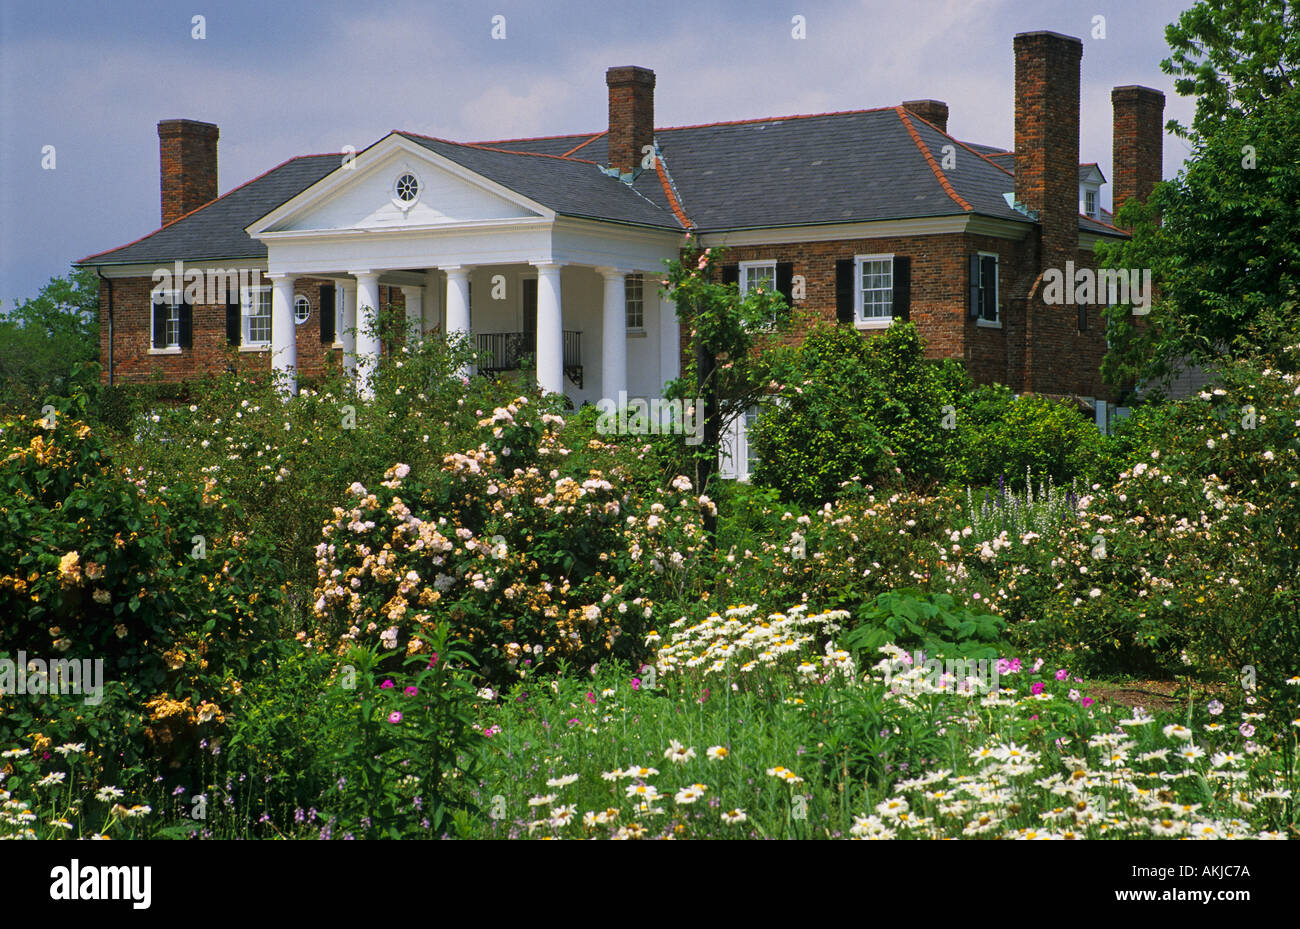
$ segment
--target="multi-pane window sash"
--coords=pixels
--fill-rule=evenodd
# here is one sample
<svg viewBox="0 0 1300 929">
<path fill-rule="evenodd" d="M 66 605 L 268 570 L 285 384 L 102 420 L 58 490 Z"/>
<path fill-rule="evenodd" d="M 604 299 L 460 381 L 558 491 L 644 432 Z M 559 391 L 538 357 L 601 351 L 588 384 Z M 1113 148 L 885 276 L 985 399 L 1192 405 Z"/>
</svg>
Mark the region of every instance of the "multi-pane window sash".
<svg viewBox="0 0 1300 929">
<path fill-rule="evenodd" d="M 643 276 L 639 274 L 632 274 L 625 277 L 626 329 L 634 331 L 644 329 L 644 299 Z"/>
<path fill-rule="evenodd" d="M 272 287 L 248 288 L 242 294 L 243 344 L 253 346 L 270 344 L 271 336 Z"/>
<path fill-rule="evenodd" d="M 862 259 L 860 263 L 861 319 L 865 321 L 891 318 L 893 301 L 892 259 L 888 257 Z"/>
<path fill-rule="evenodd" d="M 765 261 L 761 262 L 742 262 L 739 269 L 739 292 L 743 299 L 753 289 L 761 287 L 766 293 L 773 293 L 776 289 L 777 270 L 776 261 Z M 775 325 L 775 315 L 768 322 L 769 328 Z"/>
</svg>

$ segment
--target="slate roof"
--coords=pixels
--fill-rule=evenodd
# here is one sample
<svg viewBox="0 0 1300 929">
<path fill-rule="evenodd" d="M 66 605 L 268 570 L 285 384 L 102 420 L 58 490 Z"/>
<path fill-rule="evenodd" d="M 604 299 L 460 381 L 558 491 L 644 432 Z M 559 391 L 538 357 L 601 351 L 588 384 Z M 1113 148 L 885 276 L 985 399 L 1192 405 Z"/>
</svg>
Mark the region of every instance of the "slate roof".
<svg viewBox="0 0 1300 929">
<path fill-rule="evenodd" d="M 690 226 L 701 232 L 975 214 L 1026 224 L 1032 220 L 1008 206 L 1004 195 L 1012 189 L 1014 154 L 991 146 L 961 142 L 898 106 L 878 109 L 665 128 L 655 132 L 661 159 L 655 169 L 639 172 L 630 186 L 600 171 L 608 153 L 606 132 L 462 144 L 403 131 L 399 135 L 564 215 L 676 230 Z M 337 154 L 295 158 L 136 242 L 83 259 L 79 264 L 119 264 L 161 261 L 266 257 L 266 246 L 250 238 L 243 229 L 339 167 Z M 1101 222 L 1080 216 L 1080 230 L 1097 234 L 1119 236 L 1104 212 Z M 956 144 L 959 170 L 943 171 L 944 145 Z"/>
<path fill-rule="evenodd" d="M 175 220 L 156 231 L 124 246 L 89 256 L 77 263 L 103 265 L 147 262 L 194 261 L 208 259 L 264 259 L 268 255 L 265 244 L 251 238 L 244 230 L 252 222 L 321 179 L 341 165 L 337 154 L 303 156 L 289 160 L 206 205 Z"/>
<path fill-rule="evenodd" d="M 563 215 L 659 227 L 681 231 L 685 228 L 675 215 L 660 192 L 658 203 L 613 177 L 602 173 L 594 162 L 545 154 L 515 151 L 471 144 L 457 143 L 409 133 L 398 133 L 414 142 Z"/>
</svg>

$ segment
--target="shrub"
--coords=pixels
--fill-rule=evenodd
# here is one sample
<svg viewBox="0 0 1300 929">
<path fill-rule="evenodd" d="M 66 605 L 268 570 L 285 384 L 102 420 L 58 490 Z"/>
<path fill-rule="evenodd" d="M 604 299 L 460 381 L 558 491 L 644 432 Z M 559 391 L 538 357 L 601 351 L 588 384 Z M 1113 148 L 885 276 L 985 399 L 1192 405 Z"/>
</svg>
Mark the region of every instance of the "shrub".
<svg viewBox="0 0 1300 929">
<path fill-rule="evenodd" d="M 417 471 L 404 463 L 391 467 L 376 491 L 354 482 L 346 507 L 336 507 L 316 550 L 317 576 L 313 608 L 320 644 L 332 647 L 383 642 L 387 649 L 420 650 L 418 634 L 446 621 L 454 635 L 464 638 L 486 676 L 499 682 L 522 665 L 565 659 L 586 665 L 606 655 L 633 657 L 641 652 L 640 630 L 653 611 L 656 592 L 681 597 L 696 555 L 703 547 L 702 512 L 715 506 L 705 497 L 692 496 L 690 481 L 683 477 L 644 499 L 624 487 L 628 476 L 614 447 L 590 439 L 579 474 L 569 465 L 570 449 L 562 442 L 563 418 L 522 396 L 481 419 L 477 447 L 445 455 L 438 466 Z"/>
<path fill-rule="evenodd" d="M 1049 479 L 1059 485 L 1067 485 L 1076 479 L 1091 479 L 1098 469 L 1107 443 L 1098 429 L 1077 410 L 1060 401 L 1033 395 L 1018 398 L 1004 385 L 980 386 L 963 397 L 957 417 L 957 432 L 960 442 L 960 467 L 956 476 L 969 483 L 983 485 L 996 484 L 1001 479 L 1018 488 L 1024 488 L 1027 470 L 1040 480 Z"/>
<path fill-rule="evenodd" d="M 897 324 L 867 340 L 854 330 L 835 326 L 816 326 L 799 346 L 777 351 L 772 367 L 776 400 L 759 419 L 751 436 L 759 458 L 754 481 L 777 489 L 784 499 L 812 505 L 836 498 L 842 483 L 852 480 L 887 486 L 900 476 L 919 485 L 943 479 L 956 447 L 951 430 L 944 428 L 944 417 L 953 404 L 965 374 L 948 362 L 938 365 L 925 359 L 923 341 L 912 324 Z"/>
<path fill-rule="evenodd" d="M 23 650 L 29 657 L 102 660 L 111 699 L 93 710 L 63 696 L 5 694 L 0 700 L 0 741 L 24 739 L 40 754 L 53 742 L 89 740 L 106 745 L 107 765 L 128 766 L 148 749 L 174 767 L 183 765 L 200 737 L 219 726 L 259 643 L 273 635 L 281 575 L 266 546 L 229 528 L 234 509 L 220 499 L 210 481 L 199 489 L 182 482 L 163 486 L 130 477 L 117 467 L 89 426 L 67 415 L 34 419 L 21 416 L 0 425 L 0 612 L 0 651 L 12 657 Z"/>
</svg>

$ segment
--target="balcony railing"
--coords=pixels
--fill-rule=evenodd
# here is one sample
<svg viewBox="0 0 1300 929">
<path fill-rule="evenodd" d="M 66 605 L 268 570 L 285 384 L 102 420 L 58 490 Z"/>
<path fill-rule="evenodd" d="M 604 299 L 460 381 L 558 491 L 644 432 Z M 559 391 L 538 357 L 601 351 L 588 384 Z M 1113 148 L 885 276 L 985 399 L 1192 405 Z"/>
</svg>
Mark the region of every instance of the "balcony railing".
<svg viewBox="0 0 1300 929">
<path fill-rule="evenodd" d="M 519 370 L 525 360 L 535 367 L 536 332 L 502 332 L 498 333 L 479 333 L 475 335 L 478 358 L 477 366 L 480 373 L 496 373 Z M 565 375 L 581 389 L 583 380 L 582 343 L 582 331 L 565 330 L 562 334 L 563 354 L 563 364 Z"/>
</svg>

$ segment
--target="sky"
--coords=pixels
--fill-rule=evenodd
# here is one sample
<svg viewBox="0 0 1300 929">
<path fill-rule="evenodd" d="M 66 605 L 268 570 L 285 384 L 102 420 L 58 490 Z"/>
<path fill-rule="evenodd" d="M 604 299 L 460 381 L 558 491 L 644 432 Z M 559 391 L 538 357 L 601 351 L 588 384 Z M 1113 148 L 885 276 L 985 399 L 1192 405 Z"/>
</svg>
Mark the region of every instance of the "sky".
<svg viewBox="0 0 1300 929">
<path fill-rule="evenodd" d="M 1095 161 L 1111 177 L 1111 87 L 1139 83 L 1166 92 L 1166 119 L 1191 120 L 1195 100 L 1178 96 L 1159 62 L 1169 54 L 1163 32 L 1193 0 L 725 0 L 721 2 L 508 0 L 380 3 L 278 0 L 0 1 L 0 311 L 36 294 L 51 277 L 68 274 L 72 261 L 135 240 L 160 226 L 158 121 L 192 118 L 219 125 L 219 191 L 224 193 L 296 155 L 364 148 L 396 128 L 462 141 L 602 131 L 608 120 L 604 72 L 610 66 L 637 65 L 654 69 L 656 126 L 894 106 L 904 100 L 934 98 L 950 105 L 949 132 L 961 140 L 1013 147 L 1013 35 L 1049 29 L 1082 39 L 1081 162 Z M 1164 178 L 1173 178 L 1189 151 L 1185 142 L 1165 134 Z M 795 16 L 802 17 L 806 39 L 793 38 Z M 497 16 L 504 17 L 504 38 L 492 38 Z M 194 16 L 203 15 L 204 38 L 195 38 Z M 1110 183 L 1102 188 L 1102 205 L 1110 205 Z"/>
</svg>

